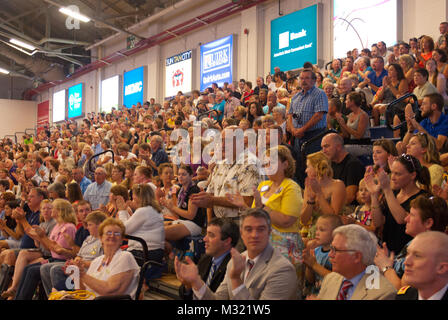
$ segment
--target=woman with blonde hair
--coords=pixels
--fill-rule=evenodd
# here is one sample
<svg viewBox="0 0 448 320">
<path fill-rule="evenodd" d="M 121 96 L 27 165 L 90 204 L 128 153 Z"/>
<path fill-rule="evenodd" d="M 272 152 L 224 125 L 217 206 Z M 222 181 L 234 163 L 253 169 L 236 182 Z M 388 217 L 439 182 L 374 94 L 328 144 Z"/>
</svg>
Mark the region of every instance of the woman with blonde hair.
<svg viewBox="0 0 448 320">
<path fill-rule="evenodd" d="M 416 62 L 412 56 L 408 54 L 404 54 L 399 57 L 399 64 L 401 67 L 408 83 L 408 92 L 412 92 L 415 89 L 416 85 L 414 81 L 414 77 L 415 67 Z"/>
<path fill-rule="evenodd" d="M 431 186 L 436 185 L 441 186 L 443 179 L 444 168 L 441 165 L 439 152 L 437 151 L 435 143 L 432 137 L 429 137 L 427 133 L 420 132 L 413 135 L 408 144 L 406 153 L 413 156 L 420 161 L 421 165 L 428 168 L 430 174 Z"/>
<path fill-rule="evenodd" d="M 29 230 L 28 233 L 31 237 L 42 244 L 46 248 L 50 250 L 51 254 L 50 258 L 29 265 L 24 268 L 22 276 L 18 285 L 15 300 L 31 300 L 39 282 L 40 278 L 40 269 L 41 265 L 50 262 L 66 261 L 69 257 L 64 255 L 64 249 L 71 249 L 75 237 L 76 229 L 76 216 L 73 208 L 69 201 L 62 199 L 53 200 L 52 217 L 57 221 L 48 238 L 46 235 L 46 231 L 39 227 Z"/>
<path fill-rule="evenodd" d="M 342 213 L 346 197 L 346 191 L 344 182 L 337 179 L 333 179 L 333 171 L 331 162 L 323 152 L 320 151 L 307 156 L 307 164 L 304 195 L 304 204 L 302 207 L 300 221 L 305 226 L 304 233 L 315 224 L 317 217 L 323 214 L 333 214 L 338 215 Z M 310 231 L 312 237 L 313 230 Z"/>
<path fill-rule="evenodd" d="M 302 266 L 301 258 L 301 254 L 304 247 L 300 233 L 300 216 L 302 208 L 302 195 L 300 186 L 291 178 L 295 176 L 295 161 L 288 147 L 280 145 L 266 151 L 263 163 L 263 166 L 269 179 L 260 183 L 254 193 L 254 200 L 251 208 L 262 208 L 269 214 L 272 224 L 272 229 L 270 237 L 270 241 L 273 247 L 278 249 L 297 269 Z M 234 194 L 226 196 L 227 200 L 243 210 L 248 208 L 242 196 L 237 194 Z"/>
</svg>

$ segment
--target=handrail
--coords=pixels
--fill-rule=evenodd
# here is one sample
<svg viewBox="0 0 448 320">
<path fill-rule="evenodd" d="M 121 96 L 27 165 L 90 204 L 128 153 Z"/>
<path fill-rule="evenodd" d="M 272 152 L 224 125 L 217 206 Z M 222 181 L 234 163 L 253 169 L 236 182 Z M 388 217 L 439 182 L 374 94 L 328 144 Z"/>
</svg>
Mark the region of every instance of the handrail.
<svg viewBox="0 0 448 320">
<path fill-rule="evenodd" d="M 32 130 L 34 135 L 36 135 L 36 130 L 37 132 L 36 128 L 27 128 L 24 130 L 26 135 L 27 133 L 28 135 L 27 130 Z"/>
<path fill-rule="evenodd" d="M 202 117 L 214 112 L 216 113 L 216 116 L 218 116 L 218 114 L 217 110 L 211 110 L 201 113 L 198 114 L 198 120 L 201 120 Z"/>
<path fill-rule="evenodd" d="M 16 132 L 14 133 L 16 144 L 18 140 L 17 135 L 17 134 L 21 133 L 19 134 L 27 134 L 24 132 L 22 132 L 18 131 L 20 132 Z"/>
<path fill-rule="evenodd" d="M 112 154 L 112 160 L 113 164 L 115 162 L 114 159 L 114 154 L 113 150 L 106 150 L 104 151 L 94 155 L 87 160 L 88 161 L 87 166 L 88 171 L 93 172 L 93 170 L 91 170 L 91 163 L 92 159 L 93 159 L 99 156 L 108 152 L 111 152 Z"/>
<path fill-rule="evenodd" d="M 302 163 L 306 163 L 306 158 L 305 151 L 307 146 L 317 140 L 330 133 L 338 133 L 336 130 L 332 129 L 327 129 L 321 133 L 311 138 L 307 141 L 302 144 L 301 149 L 301 153 L 302 159 L 305 161 Z"/>
<path fill-rule="evenodd" d="M 407 93 L 388 104 L 386 108 L 386 126 L 390 129 L 394 131 L 394 130 L 401 129 L 405 124 L 406 126 L 406 121 L 405 121 L 401 123 L 396 126 L 392 126 L 391 123 L 393 123 L 393 116 L 395 115 L 392 108 L 391 107 L 410 97 L 413 98 L 414 103 L 412 104 L 413 108 L 413 112 L 415 113 L 419 110 L 418 99 L 413 93 Z M 388 121 L 391 117 L 392 121 Z"/>
<path fill-rule="evenodd" d="M 17 137 L 14 135 L 6 135 L 2 138 L 5 139 L 7 137 L 14 137 L 15 142 L 17 145 Z"/>
</svg>

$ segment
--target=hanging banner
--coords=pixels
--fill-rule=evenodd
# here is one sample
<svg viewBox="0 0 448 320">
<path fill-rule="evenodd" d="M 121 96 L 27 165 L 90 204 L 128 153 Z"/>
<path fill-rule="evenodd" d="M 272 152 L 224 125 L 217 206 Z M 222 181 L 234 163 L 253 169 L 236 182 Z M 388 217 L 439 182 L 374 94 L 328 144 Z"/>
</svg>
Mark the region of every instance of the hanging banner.
<svg viewBox="0 0 448 320">
<path fill-rule="evenodd" d="M 38 104 L 37 113 L 37 130 L 38 134 L 41 130 L 43 130 L 45 125 L 49 126 L 49 104 L 50 106 L 49 100 L 48 100 Z"/>
</svg>

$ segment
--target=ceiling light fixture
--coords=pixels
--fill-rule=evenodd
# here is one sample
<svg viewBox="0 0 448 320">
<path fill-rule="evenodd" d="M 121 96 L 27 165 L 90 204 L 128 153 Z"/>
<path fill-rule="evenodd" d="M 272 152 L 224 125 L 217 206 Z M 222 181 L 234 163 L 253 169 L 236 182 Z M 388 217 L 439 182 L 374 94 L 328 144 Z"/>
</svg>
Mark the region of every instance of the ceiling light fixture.
<svg viewBox="0 0 448 320">
<path fill-rule="evenodd" d="M 7 69 L 0 68 L 0 73 L 8 74 L 11 72 L 7 70 L 5 70 Z"/>
<path fill-rule="evenodd" d="M 58 10 L 62 13 L 72 17 L 83 22 L 87 22 L 86 23 L 90 21 L 90 18 L 87 17 L 83 15 L 78 12 L 63 7 Z"/>
<path fill-rule="evenodd" d="M 10 38 L 10 43 L 12 43 L 19 46 L 32 51 L 36 49 L 37 48 L 29 44 L 19 40 L 12 38 L 11 40 Z"/>
</svg>

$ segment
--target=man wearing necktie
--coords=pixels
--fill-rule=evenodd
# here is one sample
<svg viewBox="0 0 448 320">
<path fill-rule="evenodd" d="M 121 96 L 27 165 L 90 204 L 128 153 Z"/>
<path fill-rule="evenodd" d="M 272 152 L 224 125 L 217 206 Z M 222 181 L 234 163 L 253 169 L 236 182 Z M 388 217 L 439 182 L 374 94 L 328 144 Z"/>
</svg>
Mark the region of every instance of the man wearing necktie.
<svg viewBox="0 0 448 320">
<path fill-rule="evenodd" d="M 325 276 L 317 299 L 326 300 L 394 300 L 396 293 L 394 286 L 376 269 L 371 268 L 367 269 L 367 267 L 373 265 L 377 247 L 377 241 L 375 235 L 358 225 L 352 224 L 336 228 L 333 232 L 333 239 L 330 249 L 329 257 L 332 264 L 332 272 Z M 308 300 L 316 299 L 316 296 L 308 296 Z"/>
<path fill-rule="evenodd" d="M 240 237 L 239 227 L 233 220 L 226 218 L 214 218 L 209 222 L 207 229 L 207 233 L 204 238 L 205 248 L 205 255 L 203 255 L 199 261 L 197 266 L 200 277 L 214 293 L 223 280 L 226 272 L 227 265 L 231 258 L 230 252 L 231 248 L 236 246 Z M 179 288 L 179 296 L 184 300 L 193 300 L 193 292 L 188 284 L 182 284 Z"/>
<path fill-rule="evenodd" d="M 284 300 L 297 298 L 298 281 L 294 266 L 278 251 L 269 244 L 269 237 L 271 230 L 271 222 L 268 212 L 258 208 L 245 210 L 240 221 L 240 233 L 247 250 L 241 254 L 234 248 L 230 249 L 232 258 L 228 264 L 224 280 L 214 293 L 199 276 L 197 267 L 188 257 L 186 265 L 176 258 L 175 263 L 176 273 L 181 282 L 190 284 L 197 299 L 208 300 L 214 299 L 221 300 Z"/>
</svg>

